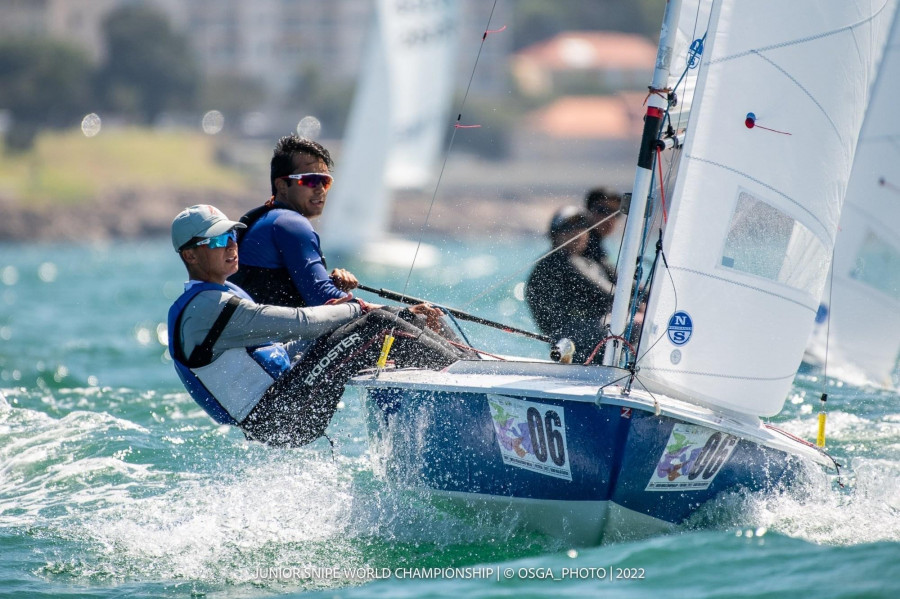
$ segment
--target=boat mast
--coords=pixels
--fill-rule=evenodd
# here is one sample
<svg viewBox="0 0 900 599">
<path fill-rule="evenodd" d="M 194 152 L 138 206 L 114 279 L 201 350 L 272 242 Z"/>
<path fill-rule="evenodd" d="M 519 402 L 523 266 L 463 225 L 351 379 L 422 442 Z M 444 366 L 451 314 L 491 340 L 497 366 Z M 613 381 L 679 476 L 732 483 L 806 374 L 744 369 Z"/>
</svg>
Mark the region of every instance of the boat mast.
<svg viewBox="0 0 900 599">
<path fill-rule="evenodd" d="M 641 143 L 618 269 L 617 281 L 610 321 L 610 335 L 624 336 L 641 240 L 643 236 L 644 219 L 653 175 L 654 151 L 665 112 L 668 108 L 668 100 L 664 92 L 668 79 L 682 0 L 668 0 L 661 29 L 658 52 L 648 100 Z M 618 365 L 621 359 L 613 339 L 607 342 L 604 360 L 605 365 Z"/>
</svg>

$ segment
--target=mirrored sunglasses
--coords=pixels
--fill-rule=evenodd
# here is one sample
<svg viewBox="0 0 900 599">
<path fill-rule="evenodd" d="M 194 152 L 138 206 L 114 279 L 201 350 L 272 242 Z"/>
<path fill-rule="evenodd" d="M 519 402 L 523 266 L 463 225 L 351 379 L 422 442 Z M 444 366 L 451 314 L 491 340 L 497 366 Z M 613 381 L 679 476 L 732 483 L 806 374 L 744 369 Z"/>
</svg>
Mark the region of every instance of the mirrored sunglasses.
<svg viewBox="0 0 900 599">
<path fill-rule="evenodd" d="M 311 188 L 316 188 L 321 184 L 326 191 L 331 187 L 334 179 L 331 175 L 322 173 L 303 173 L 301 174 L 295 174 L 279 177 L 281 179 L 295 180 L 297 184 Z"/>
<path fill-rule="evenodd" d="M 229 241 L 234 241 L 236 244 L 237 238 L 236 230 L 232 229 L 227 232 L 217 236 L 203 239 L 194 244 L 192 247 L 197 247 L 203 245 L 208 245 L 210 249 L 215 249 L 227 247 Z"/>
</svg>

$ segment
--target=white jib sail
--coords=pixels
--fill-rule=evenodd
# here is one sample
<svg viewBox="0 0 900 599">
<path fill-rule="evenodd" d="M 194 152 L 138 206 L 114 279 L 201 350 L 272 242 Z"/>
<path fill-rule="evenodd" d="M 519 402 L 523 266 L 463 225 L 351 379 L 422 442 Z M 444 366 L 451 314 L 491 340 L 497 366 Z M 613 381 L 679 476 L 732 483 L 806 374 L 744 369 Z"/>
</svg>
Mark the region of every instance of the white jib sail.
<svg viewBox="0 0 900 599">
<path fill-rule="evenodd" d="M 840 2 L 761 0 L 712 2 L 705 44 L 682 155 L 663 240 L 669 271 L 659 267 L 644 323 L 640 379 L 678 396 L 750 415 L 771 415 L 780 411 L 804 352 L 829 267 L 841 207 L 872 80 L 895 10 L 894 0 Z M 684 1 L 681 19 L 694 19 L 699 3 Z"/>
<path fill-rule="evenodd" d="M 384 236 L 388 228 L 390 216 L 390 188 L 422 187 L 432 182 L 445 134 L 449 128 L 458 33 L 458 4 L 454 2 L 398 2 L 394 0 L 377 0 L 377 14 L 368 42 L 359 84 L 348 121 L 334 187 L 329 196 L 329 206 L 319 226 L 328 250 L 351 251 Z"/>
<path fill-rule="evenodd" d="M 859 142 L 842 213 L 836 242 L 829 312 L 828 373 L 843 378 L 859 375 L 853 382 L 868 382 L 892 388 L 891 375 L 900 351 L 900 170 L 900 122 L 897 118 L 896 103 L 900 93 L 900 11 L 898 11 L 873 90 Z M 827 288 L 824 296 L 827 300 L 830 292 Z"/>
</svg>

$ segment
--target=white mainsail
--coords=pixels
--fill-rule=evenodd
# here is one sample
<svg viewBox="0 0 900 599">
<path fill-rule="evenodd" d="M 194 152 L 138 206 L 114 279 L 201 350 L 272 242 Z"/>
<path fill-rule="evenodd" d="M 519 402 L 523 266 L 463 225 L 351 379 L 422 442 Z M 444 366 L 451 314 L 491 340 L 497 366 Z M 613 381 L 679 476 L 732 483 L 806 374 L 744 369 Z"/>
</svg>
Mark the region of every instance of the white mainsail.
<svg viewBox="0 0 900 599">
<path fill-rule="evenodd" d="M 390 188 L 421 188 L 432 182 L 448 124 L 452 98 L 458 30 L 458 4 L 454 2 L 398 2 L 394 0 L 377 0 L 376 16 L 368 43 L 359 85 L 348 122 L 337 171 L 337 181 L 330 195 L 328 208 L 319 227 L 329 251 L 351 252 L 383 237 L 390 223 Z"/>
<path fill-rule="evenodd" d="M 900 159 L 900 123 L 895 116 L 897 99 L 900 94 L 900 11 L 898 11 L 873 90 L 859 142 L 841 217 L 835 248 L 832 282 L 823 296 L 828 305 L 828 322 L 825 326 L 828 336 L 828 374 L 858 384 L 873 384 L 893 389 L 891 377 L 900 353 L 900 175 L 897 170 Z M 823 334 L 812 341 L 825 342 Z"/>
<path fill-rule="evenodd" d="M 671 198 L 663 245 L 669 271 L 659 265 L 644 322 L 639 375 L 643 382 L 686 398 L 748 415 L 771 415 L 781 411 L 810 333 L 829 266 L 842 202 L 871 85 L 895 9 L 894 0 L 831 2 L 816 0 L 758 0 L 754 2 L 683 2 L 679 30 L 696 21 L 698 34 L 706 37 L 684 145 Z M 673 85 L 681 70 L 673 63 Z"/>
</svg>

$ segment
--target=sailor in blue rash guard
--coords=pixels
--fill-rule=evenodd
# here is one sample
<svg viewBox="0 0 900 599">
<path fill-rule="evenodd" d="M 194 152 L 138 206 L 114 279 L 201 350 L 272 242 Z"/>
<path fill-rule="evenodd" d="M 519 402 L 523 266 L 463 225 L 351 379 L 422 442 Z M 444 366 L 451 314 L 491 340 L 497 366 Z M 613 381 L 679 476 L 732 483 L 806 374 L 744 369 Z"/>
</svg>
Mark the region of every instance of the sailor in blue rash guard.
<svg viewBox="0 0 900 599">
<path fill-rule="evenodd" d="M 238 425 L 249 438 L 275 445 L 300 446 L 323 435 L 335 411 L 346 381 L 362 368 L 374 366 L 385 335 L 392 330 L 395 338 L 391 356 L 398 366 L 441 368 L 469 355 L 448 343 L 434 332 L 410 324 L 418 317 L 437 322 L 442 312 L 424 304 L 394 314 L 373 305 L 348 298 L 334 299 L 330 305 L 305 308 L 292 308 L 255 303 L 241 288 L 225 280 L 239 265 L 234 230 L 244 225 L 228 220 L 220 210 L 205 204 L 183 210 L 172 223 L 172 241 L 191 277 L 182 296 L 177 299 L 168 313 L 169 349 L 179 376 L 193 398 L 218 422 Z"/>
<path fill-rule="evenodd" d="M 258 302 L 297 307 L 324 305 L 328 300 L 344 298 L 347 294 L 335 285 L 326 269 L 318 235 L 307 218 L 275 200 L 270 208 L 243 237 L 240 244 L 241 264 L 239 271 L 231 280 L 246 289 Z"/>
<path fill-rule="evenodd" d="M 280 139 L 274 151 L 270 167 L 271 200 L 246 214 L 240 220 L 249 227 L 239 235 L 241 262 L 239 271 L 229 279 L 244 289 L 258 302 L 295 307 L 314 306 L 345 297 L 359 283 L 354 275 L 343 269 L 327 270 L 318 235 L 309 220 L 323 214 L 329 189 L 333 181 L 330 170 L 333 164 L 328 150 L 316 142 L 291 135 Z"/>
</svg>

